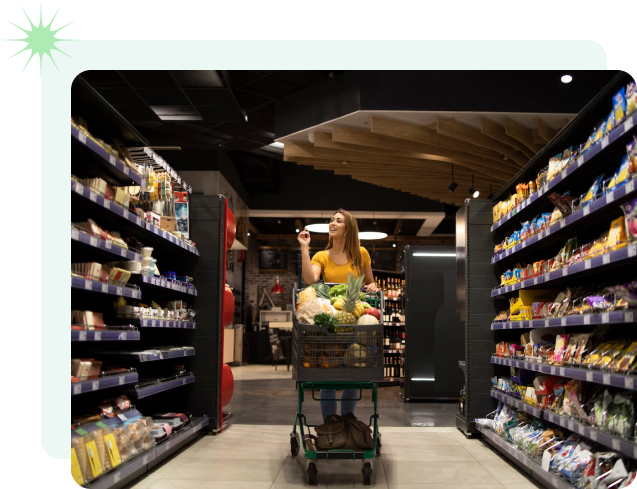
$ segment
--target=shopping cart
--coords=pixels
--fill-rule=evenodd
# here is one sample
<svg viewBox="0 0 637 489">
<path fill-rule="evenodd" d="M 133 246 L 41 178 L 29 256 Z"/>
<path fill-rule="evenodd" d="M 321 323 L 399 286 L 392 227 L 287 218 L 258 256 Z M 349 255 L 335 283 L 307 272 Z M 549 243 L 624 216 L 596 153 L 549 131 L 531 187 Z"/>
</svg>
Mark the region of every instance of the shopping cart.
<svg viewBox="0 0 637 489">
<path fill-rule="evenodd" d="M 373 458 L 381 453 L 381 435 L 378 430 L 377 395 L 377 385 L 374 381 L 383 380 L 383 323 L 375 325 L 354 325 L 340 326 L 336 333 L 328 333 L 318 326 L 299 323 L 295 313 L 293 319 L 292 344 L 293 375 L 298 387 L 298 408 L 290 438 L 292 456 L 296 458 L 302 446 L 304 455 L 308 462 L 307 469 L 309 485 L 316 485 L 318 475 L 317 464 L 318 460 L 350 459 L 363 461 L 362 473 L 365 486 L 371 482 Z M 362 399 L 364 390 L 371 390 L 373 410 L 368 427 L 372 428 L 373 448 L 368 451 L 360 451 L 337 449 L 322 451 L 313 445 L 310 429 L 320 425 L 309 425 L 302 409 L 306 391 L 312 393 L 311 401 L 322 401 L 315 394 L 322 389 L 336 390 L 347 389 L 360 390 L 358 400 Z M 367 294 L 370 303 L 377 305 L 382 317 L 384 302 L 382 291 L 377 294 Z M 297 303 L 298 290 L 293 293 L 293 304 Z M 343 400 L 335 399 L 338 403 Z"/>
</svg>

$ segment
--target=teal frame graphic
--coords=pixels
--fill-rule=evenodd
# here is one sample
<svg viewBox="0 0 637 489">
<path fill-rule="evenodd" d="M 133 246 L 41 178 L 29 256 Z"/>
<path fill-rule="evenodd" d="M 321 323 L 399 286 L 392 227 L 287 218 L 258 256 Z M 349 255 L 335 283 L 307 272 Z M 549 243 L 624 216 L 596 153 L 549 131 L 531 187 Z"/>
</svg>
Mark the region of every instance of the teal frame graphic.
<svg viewBox="0 0 637 489">
<path fill-rule="evenodd" d="M 61 56 L 57 59 L 58 70 L 50 63 L 43 63 L 41 79 L 41 233 L 41 439 L 44 450 L 54 458 L 69 459 L 68 443 L 69 431 L 63 413 L 70 413 L 71 401 L 68 391 L 68 362 L 71 352 L 67 323 L 62 319 L 68 316 L 71 299 L 70 287 L 62 283 L 68 279 L 71 248 L 66 231 L 71 210 L 70 197 L 67 193 L 71 153 L 68 129 L 71 103 L 70 88 L 75 76 L 86 70 L 204 70 L 214 69 L 235 70 L 285 69 L 306 70 L 312 69 L 339 70 L 493 70 L 504 69 L 607 70 L 607 58 L 603 48 L 593 41 L 306 41 L 88 41 L 78 40 L 65 46 L 72 58 Z"/>
</svg>

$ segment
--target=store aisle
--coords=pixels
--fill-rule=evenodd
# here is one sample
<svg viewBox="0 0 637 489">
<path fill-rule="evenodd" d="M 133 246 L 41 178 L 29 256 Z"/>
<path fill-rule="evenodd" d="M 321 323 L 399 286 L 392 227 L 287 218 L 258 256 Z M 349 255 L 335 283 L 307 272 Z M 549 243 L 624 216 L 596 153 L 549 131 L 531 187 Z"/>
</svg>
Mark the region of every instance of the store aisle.
<svg viewBox="0 0 637 489">
<path fill-rule="evenodd" d="M 297 390 L 285 367 L 275 372 L 272 366 L 233 367 L 235 382 L 233 401 L 226 409 L 235 415 L 232 425 L 218 436 L 203 436 L 182 449 L 127 489 L 287 489 L 307 486 L 306 462 L 303 456 L 290 457 L 289 433 L 296 408 Z M 379 407 L 383 448 L 382 457 L 375 459 L 373 465 L 372 487 L 395 489 L 532 489 L 539 486 L 480 440 L 467 440 L 455 427 L 454 415 L 456 404 L 419 403 L 402 404 L 399 387 L 379 389 Z M 319 487 L 363 487 L 360 461 L 341 461 L 319 462 Z M 362 419 L 371 413 L 371 399 L 363 399 L 357 408 L 357 416 Z M 320 409 L 317 403 L 306 410 L 309 422 L 319 421 Z M 419 423 L 432 423 L 436 426 L 414 426 Z"/>
</svg>

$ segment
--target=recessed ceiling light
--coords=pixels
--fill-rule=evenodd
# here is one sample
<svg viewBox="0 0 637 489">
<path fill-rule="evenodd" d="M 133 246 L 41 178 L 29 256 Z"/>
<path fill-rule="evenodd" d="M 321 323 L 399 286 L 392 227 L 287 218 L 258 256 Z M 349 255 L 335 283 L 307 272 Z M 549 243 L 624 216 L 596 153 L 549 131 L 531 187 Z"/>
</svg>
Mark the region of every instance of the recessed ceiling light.
<svg viewBox="0 0 637 489">
<path fill-rule="evenodd" d="M 312 224 L 305 226 L 308 231 L 320 233 L 328 233 L 329 231 L 329 224 L 325 223 L 321 223 L 323 224 Z"/>
<path fill-rule="evenodd" d="M 377 232 L 359 232 L 359 239 L 364 240 L 370 240 L 383 239 L 387 237 L 387 233 Z"/>
<path fill-rule="evenodd" d="M 395 248 L 397 245 L 394 243 L 392 246 Z"/>
<path fill-rule="evenodd" d="M 249 232 L 248 231 L 247 236 L 250 236 L 252 234 Z"/>
<path fill-rule="evenodd" d="M 296 230 L 295 228 L 295 232 L 298 233 L 301 231 L 297 228 Z"/>
<path fill-rule="evenodd" d="M 191 106 L 164 106 L 161 105 L 157 106 L 149 106 L 161 120 L 168 121 L 182 121 L 203 120 L 200 114 Z"/>
<path fill-rule="evenodd" d="M 571 75 L 564 75 L 561 77 L 561 81 L 566 84 L 570 83 L 572 80 L 573 79 Z"/>
<path fill-rule="evenodd" d="M 280 149 L 284 149 L 284 143 L 278 142 L 274 142 L 270 144 L 269 145 L 269 146 L 275 148 Z"/>
</svg>

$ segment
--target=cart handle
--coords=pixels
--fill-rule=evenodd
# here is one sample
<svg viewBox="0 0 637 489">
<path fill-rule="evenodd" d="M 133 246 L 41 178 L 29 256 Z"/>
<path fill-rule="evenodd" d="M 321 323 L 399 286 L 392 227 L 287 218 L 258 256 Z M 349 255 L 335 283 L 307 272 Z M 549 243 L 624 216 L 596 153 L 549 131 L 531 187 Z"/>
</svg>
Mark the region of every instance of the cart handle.
<svg viewBox="0 0 637 489">
<path fill-rule="evenodd" d="M 316 389 L 312 388 L 312 396 L 313 400 L 318 401 L 343 401 L 343 399 L 329 399 L 331 398 L 324 399 L 320 399 L 322 398 L 317 399 L 315 396 L 315 390 Z M 359 389 L 359 398 L 357 399 L 344 399 L 347 401 L 357 401 L 362 400 L 362 389 Z"/>
</svg>

